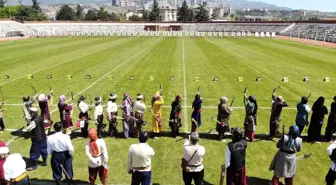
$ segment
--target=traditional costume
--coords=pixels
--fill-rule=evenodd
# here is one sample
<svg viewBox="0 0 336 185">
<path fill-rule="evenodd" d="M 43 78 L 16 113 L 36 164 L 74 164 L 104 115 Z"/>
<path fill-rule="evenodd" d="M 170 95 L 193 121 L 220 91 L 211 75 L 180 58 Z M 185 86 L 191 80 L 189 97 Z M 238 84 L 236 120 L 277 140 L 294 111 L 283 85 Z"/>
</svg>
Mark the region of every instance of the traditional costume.
<svg viewBox="0 0 336 185">
<path fill-rule="evenodd" d="M 327 126 L 325 132 L 325 139 L 327 142 L 331 141 L 332 134 L 335 133 L 336 129 L 336 95 L 334 98 L 334 102 L 331 103 L 331 105 L 330 114 L 329 114 Z"/>
<path fill-rule="evenodd" d="M 192 104 L 192 107 L 193 111 L 191 117 L 192 123 L 191 132 L 196 132 L 197 128 L 201 126 L 201 116 L 203 99 L 201 97 L 199 93 L 195 95 L 195 99 Z"/>
<path fill-rule="evenodd" d="M 72 105 L 70 105 L 66 104 L 66 99 L 65 95 L 61 95 L 59 98 L 58 108 L 59 110 L 61 123 L 63 124 L 63 129 L 65 134 L 70 135 L 71 133 L 71 129 L 73 125 L 72 120 L 72 112 L 73 108 Z"/>
<path fill-rule="evenodd" d="M 3 185 L 10 185 L 8 184 L 17 185 L 29 185 L 30 183 L 29 177 L 27 173 L 26 172 L 26 162 L 25 162 L 20 154 L 10 154 L 9 156 L 9 150 L 5 143 L 4 142 L 0 142 L 0 154 L 5 157 L 1 159 L 0 160 L 0 184 Z"/>
<path fill-rule="evenodd" d="M 134 108 L 135 118 L 136 119 L 135 122 L 136 126 L 135 127 L 136 131 L 135 132 L 135 137 L 139 137 L 139 135 L 142 130 L 142 126 L 146 124 L 146 122 L 144 120 L 144 113 L 146 109 L 146 106 L 144 102 L 142 102 L 143 95 L 141 94 L 137 94 L 137 100 L 134 104 Z"/>
<path fill-rule="evenodd" d="M 296 168 L 296 152 L 300 151 L 302 147 L 302 139 L 298 137 L 299 133 L 299 129 L 295 124 L 290 127 L 289 134 L 281 138 L 276 145 L 279 150 L 274 157 L 269 169 L 274 171 L 274 175 L 272 179 L 272 185 L 279 185 L 279 178 L 284 177 L 285 179 L 285 184 L 288 185 L 292 185 L 293 183 L 293 178 L 295 174 Z"/>
<path fill-rule="evenodd" d="M 5 163 L 6 159 L 6 157 L 1 158 L 3 157 L 1 156 L 0 157 L 0 185 L 6 185 L 6 182 L 4 178 L 4 173 L 3 164 Z M 4 154 L 9 154 L 9 150 L 6 144 L 6 143 L 1 141 L 0 144 L 0 155 L 6 155 Z"/>
<path fill-rule="evenodd" d="M 246 159 L 246 152 L 247 144 L 245 140 L 243 140 L 243 132 L 240 128 L 236 128 L 233 132 L 233 137 L 232 142 L 228 143 L 226 149 L 225 166 L 227 175 L 226 177 L 227 185 L 247 185 L 246 168 L 245 169 Z"/>
<path fill-rule="evenodd" d="M 186 140 L 183 146 L 183 160 L 188 162 L 185 169 L 182 170 L 183 182 L 184 180 L 185 185 L 190 185 L 192 184 L 192 180 L 194 180 L 195 185 L 202 185 L 203 183 L 204 173 L 203 158 L 205 154 L 205 148 L 202 146 L 198 144 L 199 138 L 199 137 L 198 133 L 194 132 L 190 134 L 190 138 Z"/>
<path fill-rule="evenodd" d="M 6 128 L 5 127 L 3 119 L 3 110 L 4 112 L 3 108 L 2 110 L 3 104 L 2 102 L 0 105 L 0 131 L 2 131 Z"/>
<path fill-rule="evenodd" d="M 132 175 L 132 185 L 150 185 L 151 183 L 152 172 L 151 171 L 151 162 L 152 158 L 155 154 L 155 153 L 152 147 L 151 147 L 147 144 L 148 136 L 147 132 L 141 132 L 139 138 L 139 143 L 137 144 L 132 144 L 129 149 L 127 163 L 126 168 L 127 166 L 127 172 Z"/>
<path fill-rule="evenodd" d="M 41 116 L 44 120 L 44 128 L 47 135 L 49 130 L 52 123 L 49 110 L 49 104 L 48 102 L 50 98 L 51 100 L 52 94 L 53 93 L 49 93 L 49 95 L 47 96 L 44 94 L 39 94 L 38 97 L 38 102 L 41 112 Z"/>
<path fill-rule="evenodd" d="M 325 178 L 326 184 L 329 185 L 334 185 L 334 183 L 336 179 L 336 148 L 336 141 L 335 141 L 330 145 L 329 145 L 326 151 L 327 151 L 328 155 L 330 158 L 332 162 L 331 161 L 330 167 L 328 173 Z"/>
<path fill-rule="evenodd" d="M 217 121 L 220 122 L 216 124 L 216 130 L 218 133 L 218 139 L 220 140 L 224 138 L 224 133 L 230 131 L 229 121 L 232 110 L 231 108 L 227 106 L 228 97 L 221 97 L 220 99 L 220 103 L 218 104 L 218 108 Z"/>
<path fill-rule="evenodd" d="M 161 107 L 164 103 L 164 99 L 162 98 L 161 93 L 159 90 L 154 97 L 152 101 L 152 106 L 153 110 L 152 117 L 152 126 L 153 138 L 156 139 L 159 133 L 159 132 L 163 130 L 162 125 L 162 118 Z"/>
<path fill-rule="evenodd" d="M 102 139 L 98 139 L 97 132 L 95 128 L 91 128 L 89 131 L 89 136 L 90 140 L 86 143 L 85 150 L 87 155 L 89 159 L 88 161 L 89 181 L 91 185 L 95 185 L 95 182 L 98 174 L 101 181 L 103 185 L 107 185 L 108 167 L 107 165 L 108 161 L 108 154 L 106 145 L 104 140 Z"/>
<path fill-rule="evenodd" d="M 90 119 L 89 114 L 89 110 L 92 108 L 86 102 L 85 104 L 86 97 L 82 96 L 81 96 L 79 100 L 78 106 L 80 110 L 79 116 L 80 124 L 81 131 L 82 137 L 87 137 L 88 135 L 88 122 Z"/>
<path fill-rule="evenodd" d="M 118 113 L 118 108 L 116 102 L 117 95 L 115 93 L 111 93 L 107 104 L 107 118 L 109 122 L 109 134 L 112 138 L 114 136 L 116 137 L 118 132 L 117 128 L 118 122 L 117 124 L 117 119 L 116 117 Z"/>
<path fill-rule="evenodd" d="M 31 109 L 34 102 L 35 102 L 36 96 L 31 99 L 29 96 L 24 96 L 23 99 L 22 109 L 23 111 L 23 117 L 26 121 L 27 122 L 27 126 L 29 125 L 32 118 L 30 111 L 30 107 Z"/>
<path fill-rule="evenodd" d="M 120 107 L 123 111 L 123 128 L 124 136 L 127 140 L 128 137 L 133 135 L 135 133 L 132 133 L 134 126 L 134 121 L 131 117 L 133 116 L 133 107 L 134 103 L 129 94 L 125 93 L 124 96 L 124 98 Z"/>
<path fill-rule="evenodd" d="M 177 95 L 175 99 L 172 103 L 171 105 L 171 109 L 169 121 L 169 125 L 171 129 L 172 133 L 172 137 L 174 137 L 174 138 L 179 135 L 179 128 L 182 126 L 181 121 L 181 109 L 182 111 L 181 103 L 182 97 L 179 95 Z"/>
<path fill-rule="evenodd" d="M 256 98 L 255 96 L 249 96 L 248 98 L 244 97 L 245 113 L 246 111 L 244 125 L 245 132 L 244 136 L 248 138 L 250 142 L 253 142 L 254 138 L 254 133 L 256 129 L 257 121 L 257 115 L 258 107 L 257 103 Z"/>
<path fill-rule="evenodd" d="M 312 112 L 311 121 L 308 130 L 308 142 L 315 142 L 320 140 L 321 135 L 321 131 L 324 120 L 325 115 L 328 114 L 328 110 L 326 106 L 324 104 L 324 97 L 320 96 L 317 101 L 313 104 L 312 109 L 313 114 Z"/>
<path fill-rule="evenodd" d="M 297 108 L 296 121 L 295 119 L 296 124 L 299 128 L 299 136 L 301 136 L 301 134 L 305 126 L 308 125 L 308 115 L 311 110 L 310 109 L 309 105 L 307 104 L 308 102 L 308 97 L 305 97 L 305 96 L 301 98 L 301 102 L 297 104 Z"/>
<path fill-rule="evenodd" d="M 47 159 L 48 155 L 47 150 L 47 143 L 46 134 L 44 128 L 44 119 L 40 116 L 37 115 L 37 108 L 31 108 L 31 113 L 32 117 L 31 121 L 29 125 L 24 131 L 30 131 L 32 144 L 30 150 L 30 158 L 34 165 L 26 170 L 31 171 L 37 169 L 38 165 L 38 160 L 42 155 L 43 163 L 42 161 L 42 166 L 47 166 Z"/>
<path fill-rule="evenodd" d="M 96 97 L 95 100 L 96 101 L 95 105 L 94 118 L 97 124 L 97 130 L 99 139 L 100 138 L 102 137 L 103 125 L 104 116 L 103 115 L 103 106 L 101 104 L 102 98 L 100 97 Z"/>
<path fill-rule="evenodd" d="M 274 95 L 272 95 L 272 106 L 270 120 L 270 131 L 269 135 L 272 140 L 276 133 L 279 133 L 278 129 L 279 129 L 281 119 L 280 118 L 283 107 L 287 107 L 288 105 L 281 96 L 278 96 L 276 99 Z"/>
<path fill-rule="evenodd" d="M 53 179 L 56 181 L 56 185 L 61 185 L 62 176 L 62 172 L 64 172 L 65 176 L 68 181 L 68 185 L 72 185 L 73 173 L 72 159 L 74 151 L 74 148 L 71 141 L 70 136 L 62 133 L 62 122 L 58 122 L 54 124 L 54 128 L 56 132 L 48 137 L 47 146 L 48 144 L 48 154 L 51 155 L 51 166 L 53 175 Z"/>
</svg>

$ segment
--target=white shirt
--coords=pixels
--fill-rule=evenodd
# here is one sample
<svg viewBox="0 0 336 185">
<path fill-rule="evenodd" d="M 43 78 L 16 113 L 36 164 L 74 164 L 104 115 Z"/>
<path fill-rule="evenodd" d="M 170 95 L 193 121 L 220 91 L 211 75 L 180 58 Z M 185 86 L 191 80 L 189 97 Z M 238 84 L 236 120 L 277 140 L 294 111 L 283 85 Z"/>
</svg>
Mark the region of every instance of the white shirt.
<svg viewBox="0 0 336 185">
<path fill-rule="evenodd" d="M 34 97 L 34 99 L 23 103 L 22 106 L 24 115 L 26 119 L 30 120 L 32 118 L 30 113 L 29 108 L 32 107 L 33 102 L 34 104 L 35 99 Z"/>
<path fill-rule="evenodd" d="M 336 141 L 334 142 L 330 145 L 328 146 L 326 150 L 329 156 L 331 155 L 333 151 L 336 147 Z M 336 171 L 336 165 L 332 160 L 330 167 L 331 170 Z"/>
<path fill-rule="evenodd" d="M 96 168 L 102 166 L 102 165 L 106 165 L 108 160 L 108 154 L 106 145 L 104 140 L 102 139 L 95 140 L 98 147 L 98 156 L 100 157 L 93 157 L 90 148 L 90 141 L 87 142 L 85 146 L 86 155 L 87 155 L 89 159 L 88 162 L 88 166 L 92 168 Z"/>
<path fill-rule="evenodd" d="M 79 108 L 82 113 L 86 113 L 89 109 L 89 105 L 87 104 L 83 101 L 82 100 L 79 104 Z"/>
<path fill-rule="evenodd" d="M 118 107 L 116 103 L 111 101 L 108 101 L 107 106 L 107 114 L 110 119 L 112 119 L 111 116 L 111 112 L 117 112 L 118 111 Z"/>
<path fill-rule="evenodd" d="M 231 157 L 231 153 L 229 148 L 227 145 L 226 149 L 225 162 L 225 168 L 228 168 L 230 165 Z"/>
<path fill-rule="evenodd" d="M 99 118 L 97 117 L 103 114 L 103 107 L 100 103 L 98 106 L 95 106 L 95 110 L 94 115 L 95 120 L 96 120 Z"/>
<path fill-rule="evenodd" d="M 140 143 L 136 144 L 132 144 L 130 147 L 128 155 L 127 165 L 126 167 L 128 172 L 132 170 L 133 168 L 146 167 L 148 168 L 144 170 L 136 170 L 139 171 L 151 171 L 151 159 L 155 154 L 155 153 L 152 147 L 151 147 L 146 143 Z"/>
<path fill-rule="evenodd" d="M 25 129 L 22 130 L 25 132 L 29 131 L 27 132 L 29 132 L 33 130 L 36 126 L 36 125 L 35 121 L 31 121 L 29 124 L 29 126 Z"/>
<path fill-rule="evenodd" d="M 54 134 L 49 136 L 48 135 L 47 144 L 47 150 L 49 155 L 51 155 L 53 151 L 58 152 L 60 152 L 69 151 L 70 155 L 73 155 L 74 151 L 74 147 L 73 146 L 69 135 L 63 134 L 62 132 L 58 132 Z"/>
<path fill-rule="evenodd" d="M 26 172 L 26 162 L 25 162 L 20 154 L 10 154 L 6 159 L 5 163 L 3 164 L 4 176 L 5 180 L 8 181 L 9 181 L 18 177 L 24 173 Z"/>
<path fill-rule="evenodd" d="M 205 154 L 205 149 L 204 147 L 199 145 L 200 144 L 192 145 L 189 140 L 190 139 L 186 139 L 184 144 L 183 147 L 183 154 L 184 154 L 183 158 L 187 161 L 192 160 L 187 164 L 189 165 L 196 166 L 198 167 L 188 167 L 190 170 L 190 172 L 199 172 L 203 170 L 204 168 L 203 163 L 202 165 L 203 157 Z M 192 156 L 196 150 L 197 148 L 197 151 L 193 158 L 191 159 Z"/>
<path fill-rule="evenodd" d="M 304 104 L 304 106 L 307 112 L 310 113 L 311 112 L 311 108 L 308 106 L 310 105 Z"/>
<path fill-rule="evenodd" d="M 136 101 L 134 104 L 133 109 L 134 107 L 135 112 L 141 113 L 145 113 L 144 112 L 146 109 L 146 105 L 141 101 Z"/>
</svg>

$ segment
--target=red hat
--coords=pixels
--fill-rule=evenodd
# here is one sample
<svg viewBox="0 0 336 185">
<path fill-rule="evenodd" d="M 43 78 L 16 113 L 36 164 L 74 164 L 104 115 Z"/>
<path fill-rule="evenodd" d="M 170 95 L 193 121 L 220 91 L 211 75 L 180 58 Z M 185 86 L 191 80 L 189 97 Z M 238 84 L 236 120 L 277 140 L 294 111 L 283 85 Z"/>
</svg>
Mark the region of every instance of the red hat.
<svg viewBox="0 0 336 185">
<path fill-rule="evenodd" d="M 0 154 L 8 154 L 9 153 L 9 149 L 6 144 L 5 142 L 1 141 L 0 144 Z"/>
</svg>

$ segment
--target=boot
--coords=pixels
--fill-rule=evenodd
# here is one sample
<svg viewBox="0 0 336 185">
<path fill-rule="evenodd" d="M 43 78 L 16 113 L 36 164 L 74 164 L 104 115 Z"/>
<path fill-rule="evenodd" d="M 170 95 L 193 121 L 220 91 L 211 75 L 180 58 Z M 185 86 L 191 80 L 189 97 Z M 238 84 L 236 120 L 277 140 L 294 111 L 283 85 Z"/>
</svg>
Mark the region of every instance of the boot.
<svg viewBox="0 0 336 185">
<path fill-rule="evenodd" d="M 61 179 L 57 179 L 55 180 L 56 184 L 57 185 L 61 185 Z"/>
<path fill-rule="evenodd" d="M 47 166 L 47 158 L 45 158 L 44 160 L 43 158 L 42 166 Z"/>
<path fill-rule="evenodd" d="M 102 185 L 107 185 L 107 178 L 106 178 L 100 182 L 102 182 Z"/>
<path fill-rule="evenodd" d="M 38 164 L 36 162 L 33 166 L 26 169 L 28 171 L 33 171 L 37 169 L 38 168 Z"/>
</svg>

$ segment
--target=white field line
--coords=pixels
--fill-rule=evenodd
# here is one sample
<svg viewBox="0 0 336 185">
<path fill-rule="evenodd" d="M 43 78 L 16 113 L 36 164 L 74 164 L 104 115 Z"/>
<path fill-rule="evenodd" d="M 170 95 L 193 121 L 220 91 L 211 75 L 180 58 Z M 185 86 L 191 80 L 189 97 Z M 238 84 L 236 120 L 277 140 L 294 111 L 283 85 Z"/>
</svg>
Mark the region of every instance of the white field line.
<svg viewBox="0 0 336 185">
<path fill-rule="evenodd" d="M 202 109 L 216 109 L 219 107 L 215 106 L 202 106 Z M 21 108 L 22 104 L 4 104 L 7 106 L 20 106 Z M 292 110 L 296 110 L 296 107 L 285 107 L 282 109 Z M 270 107 L 258 107 L 259 109 L 264 110 L 269 110 L 272 108 Z M 160 107 L 164 108 L 171 108 L 171 106 L 166 105 L 164 105 Z M 234 109 L 243 109 L 246 107 L 231 107 Z M 186 108 L 191 108 L 191 106 L 184 105 L 181 107 Z M 57 107 L 57 105 L 52 105 L 52 107 Z M 149 108 L 152 106 L 145 106 Z M 72 105 L 75 107 L 78 105 Z M 37 107 L 37 104 L 36 105 Z"/>
<path fill-rule="evenodd" d="M 184 106 L 182 107 L 187 107 L 187 95 L 186 78 L 186 68 L 185 59 L 185 55 L 184 38 L 182 41 L 182 54 L 183 70 L 183 75 L 184 91 Z M 184 111 L 183 109 L 184 115 L 184 131 L 187 132 L 188 130 L 188 118 L 187 120 L 188 115 L 187 110 L 189 109 L 185 109 Z"/>
<path fill-rule="evenodd" d="M 121 67 L 122 66 L 127 63 L 134 58 L 140 54 L 144 52 L 150 47 L 159 41 L 158 39 L 157 41 L 149 45 L 145 48 L 143 49 L 139 52 L 128 59 L 124 62 L 119 65 L 111 71 L 104 75 L 102 77 L 95 81 L 87 87 L 75 95 L 73 96 L 75 97 L 81 94 L 89 89 L 96 84 L 101 80 L 104 78 L 105 78 L 110 74 Z M 17 136 L 14 137 L 9 140 L 6 144 L 9 145 L 17 138 L 23 135 L 24 132 L 23 132 Z M 56 108 L 50 112 L 51 115 L 57 111 L 58 109 Z M 70 100 L 69 98 L 68 103 Z"/>
<path fill-rule="evenodd" d="M 280 84 L 276 82 L 266 75 L 262 73 L 258 70 L 253 67 L 246 62 L 233 55 L 229 53 L 228 54 L 237 59 L 244 64 L 253 70 L 257 73 L 263 76 L 268 79 L 274 84 L 277 86 Z M 299 99 L 302 98 L 298 96 L 293 93 L 286 88 L 282 86 L 281 87 L 281 88 L 288 92 L 290 94 Z M 218 46 L 217 44 L 213 42 L 208 39 L 206 39 L 210 42 Z M 246 57 L 242 55 L 239 56 L 243 57 L 246 61 Z M 221 47 L 220 48 L 225 51 L 226 50 Z M 232 50 L 229 51 L 233 52 Z M 236 53 L 235 51 L 234 53 Z"/>
</svg>

